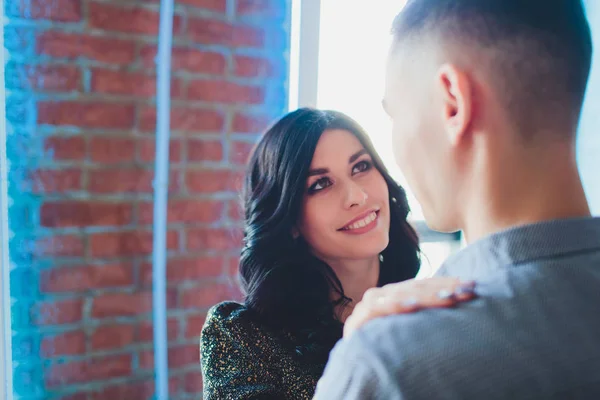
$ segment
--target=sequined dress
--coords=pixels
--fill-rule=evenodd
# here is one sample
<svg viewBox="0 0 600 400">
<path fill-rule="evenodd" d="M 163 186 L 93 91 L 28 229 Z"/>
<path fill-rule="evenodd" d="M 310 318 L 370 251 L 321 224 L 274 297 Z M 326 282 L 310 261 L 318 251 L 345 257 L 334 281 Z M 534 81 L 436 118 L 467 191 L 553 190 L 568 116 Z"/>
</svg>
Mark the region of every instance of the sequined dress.
<svg viewBox="0 0 600 400">
<path fill-rule="evenodd" d="M 201 336 L 201 360 L 203 380 L 203 395 L 205 400 L 254 399 L 312 399 L 318 379 L 321 377 L 325 366 L 324 362 L 312 362 L 298 356 L 295 350 L 299 343 L 292 334 L 282 331 L 275 331 L 259 323 L 252 311 L 239 303 L 227 302 L 213 307 L 208 314 Z"/>
</svg>

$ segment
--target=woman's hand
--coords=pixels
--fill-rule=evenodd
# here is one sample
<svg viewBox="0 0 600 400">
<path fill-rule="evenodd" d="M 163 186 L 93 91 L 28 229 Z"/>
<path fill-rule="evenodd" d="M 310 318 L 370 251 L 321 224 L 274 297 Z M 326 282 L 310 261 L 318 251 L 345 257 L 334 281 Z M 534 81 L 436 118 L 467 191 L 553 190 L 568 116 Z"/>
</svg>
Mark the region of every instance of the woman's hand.
<svg viewBox="0 0 600 400">
<path fill-rule="evenodd" d="M 476 297 L 474 290 L 475 282 L 463 282 L 457 278 L 447 277 L 435 277 L 421 280 L 411 280 L 390 284 L 380 288 L 372 288 L 366 291 L 362 299 L 355 307 L 351 315 L 346 319 L 344 327 L 344 337 L 348 336 L 370 320 L 383 316 L 415 312 L 424 308 L 444 308 L 451 307 L 461 302 L 469 301 Z"/>
</svg>

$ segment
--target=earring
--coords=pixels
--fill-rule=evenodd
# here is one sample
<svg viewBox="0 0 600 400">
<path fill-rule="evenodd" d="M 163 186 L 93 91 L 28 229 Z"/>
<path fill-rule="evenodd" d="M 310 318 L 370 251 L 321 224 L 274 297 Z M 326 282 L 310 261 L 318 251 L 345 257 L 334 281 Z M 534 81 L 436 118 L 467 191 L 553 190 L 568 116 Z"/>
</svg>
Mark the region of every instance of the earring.
<svg viewBox="0 0 600 400">
<path fill-rule="evenodd" d="M 393 203 L 397 203 L 397 199 L 394 197 L 391 198 L 391 199 Z"/>
<path fill-rule="evenodd" d="M 382 254 L 379 254 L 379 258 L 380 262 L 383 262 L 384 260 L 384 258 Z"/>
</svg>

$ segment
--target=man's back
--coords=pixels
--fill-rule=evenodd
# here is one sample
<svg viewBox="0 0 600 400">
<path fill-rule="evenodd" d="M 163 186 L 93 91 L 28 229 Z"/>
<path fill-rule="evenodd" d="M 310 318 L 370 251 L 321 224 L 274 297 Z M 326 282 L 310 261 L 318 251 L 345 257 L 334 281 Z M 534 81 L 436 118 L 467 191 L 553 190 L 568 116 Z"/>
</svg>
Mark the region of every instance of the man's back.
<svg viewBox="0 0 600 400">
<path fill-rule="evenodd" d="M 381 319 L 369 324 L 350 339 L 338 344 L 317 391 L 317 399 L 356 399 L 391 398 L 414 399 L 521 399 L 528 398 L 553 399 L 600 398 L 600 220 L 590 218 L 548 222 L 514 229 L 488 237 L 471 246 L 446 263 L 440 273 L 477 280 L 480 299 L 462 306 L 457 310 L 433 310 Z"/>
</svg>

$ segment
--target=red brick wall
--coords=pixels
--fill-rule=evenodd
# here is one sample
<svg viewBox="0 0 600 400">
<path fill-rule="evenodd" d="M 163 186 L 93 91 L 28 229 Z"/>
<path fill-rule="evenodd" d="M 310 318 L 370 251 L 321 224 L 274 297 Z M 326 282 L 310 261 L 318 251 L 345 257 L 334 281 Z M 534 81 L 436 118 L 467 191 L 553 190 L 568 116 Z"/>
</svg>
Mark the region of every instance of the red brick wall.
<svg viewBox="0 0 600 400">
<path fill-rule="evenodd" d="M 159 13 L 158 0 L 6 0 L 6 14 L 11 18 L 5 30 L 5 44 L 11 56 L 6 67 L 7 117 L 13 133 L 8 140 L 12 205 L 10 209 L 11 242 L 14 349 L 16 392 L 28 399 L 148 399 L 154 393 L 151 307 L 152 199 L 156 85 L 154 59 L 156 55 Z M 178 0 L 175 7 L 173 58 L 169 204 L 168 209 L 168 322 L 171 399 L 197 399 L 202 388 L 199 365 L 198 338 L 207 308 L 219 301 L 240 296 L 230 285 L 241 243 L 237 191 L 247 153 L 266 124 L 285 110 L 290 0 Z"/>
</svg>

